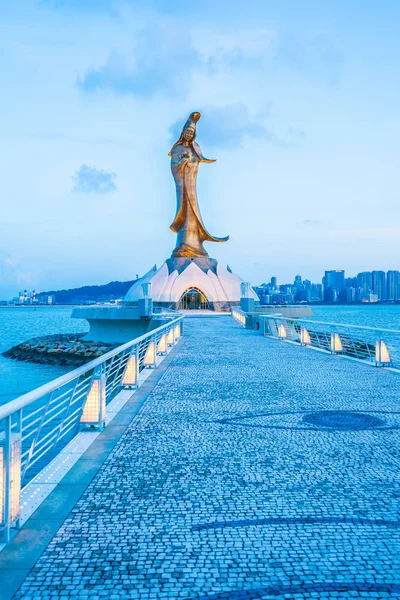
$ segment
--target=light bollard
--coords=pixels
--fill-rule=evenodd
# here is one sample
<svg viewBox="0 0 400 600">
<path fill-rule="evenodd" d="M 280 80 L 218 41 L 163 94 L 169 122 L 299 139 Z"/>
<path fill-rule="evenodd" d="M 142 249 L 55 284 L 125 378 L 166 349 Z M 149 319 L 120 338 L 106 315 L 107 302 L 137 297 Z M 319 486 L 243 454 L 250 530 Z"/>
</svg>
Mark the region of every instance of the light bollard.
<svg viewBox="0 0 400 600">
<path fill-rule="evenodd" d="M 10 527 L 18 524 L 20 512 L 21 470 L 21 441 L 19 433 L 11 433 L 9 426 L 0 439 L 0 530 L 4 541 L 9 541 L 10 537 Z"/>
<path fill-rule="evenodd" d="M 301 345 L 310 345 L 311 343 L 311 339 L 309 334 L 306 328 L 302 326 L 301 328 L 300 337 L 301 341 Z"/>
<path fill-rule="evenodd" d="M 174 332 L 174 337 L 176 341 L 181 337 L 181 334 L 180 323 L 178 323 L 175 325 Z"/>
<path fill-rule="evenodd" d="M 157 348 L 157 354 L 164 355 L 167 353 L 167 338 L 165 332 L 161 337 L 158 343 Z"/>
<path fill-rule="evenodd" d="M 102 370 L 98 370 L 93 377 L 92 383 L 84 405 L 80 422 L 83 425 L 94 427 L 99 427 L 101 430 L 104 426 L 106 415 L 106 378 Z"/>
<path fill-rule="evenodd" d="M 122 382 L 122 387 L 126 389 L 134 389 L 138 387 L 139 381 L 139 365 L 138 352 L 136 348 L 135 352 L 130 355 L 125 371 Z"/>
<path fill-rule="evenodd" d="M 167 334 L 167 342 L 168 346 L 173 346 L 174 344 L 174 328 L 171 327 L 168 331 Z"/>
<path fill-rule="evenodd" d="M 380 367 L 385 366 L 389 366 L 391 363 L 390 353 L 389 352 L 386 343 L 381 339 L 377 339 L 375 346 L 375 362 L 376 366 Z"/>
<path fill-rule="evenodd" d="M 143 363 L 145 367 L 154 368 L 155 368 L 156 364 L 156 346 L 155 341 L 154 339 L 149 342 L 144 358 L 144 362 Z"/>
<path fill-rule="evenodd" d="M 338 353 L 343 351 L 343 348 L 341 340 L 339 334 L 336 332 L 332 331 L 331 334 L 331 339 L 330 343 L 331 349 L 331 353 L 334 354 Z"/>
<path fill-rule="evenodd" d="M 278 337 L 281 339 L 285 339 L 287 336 L 287 332 L 285 327 L 283 324 L 279 324 L 278 327 Z"/>
</svg>

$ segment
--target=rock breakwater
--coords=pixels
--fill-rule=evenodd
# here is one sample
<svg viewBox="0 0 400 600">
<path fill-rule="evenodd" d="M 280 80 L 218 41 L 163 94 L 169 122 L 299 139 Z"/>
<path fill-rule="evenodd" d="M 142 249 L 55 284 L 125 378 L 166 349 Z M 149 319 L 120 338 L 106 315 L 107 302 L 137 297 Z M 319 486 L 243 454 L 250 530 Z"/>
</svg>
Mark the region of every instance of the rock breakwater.
<svg viewBox="0 0 400 600">
<path fill-rule="evenodd" d="M 3 353 L 4 357 L 13 359 L 41 364 L 51 364 L 61 366 L 68 366 L 75 367 L 80 366 L 108 352 L 119 345 L 114 344 L 86 341 L 81 338 L 86 334 L 74 334 L 52 335 L 33 338 L 11 348 Z"/>
</svg>

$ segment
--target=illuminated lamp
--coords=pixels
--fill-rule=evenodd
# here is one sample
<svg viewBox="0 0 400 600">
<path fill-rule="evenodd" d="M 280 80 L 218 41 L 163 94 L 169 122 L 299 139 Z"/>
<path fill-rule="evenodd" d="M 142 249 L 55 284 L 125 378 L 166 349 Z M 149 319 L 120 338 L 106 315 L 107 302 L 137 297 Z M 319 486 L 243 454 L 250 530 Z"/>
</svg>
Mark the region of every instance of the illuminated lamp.
<svg viewBox="0 0 400 600">
<path fill-rule="evenodd" d="M 166 354 L 167 350 L 167 339 L 166 334 L 162 334 L 157 346 L 157 354 L 162 354 L 162 355 Z"/>
<path fill-rule="evenodd" d="M 376 365 L 378 366 L 391 365 L 391 360 L 390 355 L 386 344 L 383 340 L 379 339 L 380 340 L 376 340 L 375 349 L 375 357 Z"/>
<path fill-rule="evenodd" d="M 122 382 L 122 386 L 126 388 L 133 388 L 138 386 L 138 363 L 136 355 L 132 354 L 129 358 L 125 371 Z"/>
<path fill-rule="evenodd" d="M 285 326 L 282 324 L 281 323 L 278 327 L 278 337 L 282 339 L 286 338 L 287 336 L 287 332 Z"/>
<path fill-rule="evenodd" d="M 302 327 L 301 330 L 301 344 L 304 345 L 310 345 L 311 343 L 310 335 L 305 327 Z"/>
<path fill-rule="evenodd" d="M 155 368 L 156 364 L 155 365 L 156 359 L 156 352 L 155 343 L 154 341 L 150 341 L 147 348 L 144 359 L 144 366 L 151 368 Z"/>
<path fill-rule="evenodd" d="M 104 424 L 106 416 L 106 379 L 104 374 L 99 373 L 94 376 L 91 387 L 85 402 L 81 418 L 80 420 L 81 424 L 96 426 L 102 428 Z"/>
<path fill-rule="evenodd" d="M 334 353 L 342 352 L 343 350 L 342 343 L 339 334 L 337 333 L 332 332 L 331 335 L 331 352 Z"/>
</svg>

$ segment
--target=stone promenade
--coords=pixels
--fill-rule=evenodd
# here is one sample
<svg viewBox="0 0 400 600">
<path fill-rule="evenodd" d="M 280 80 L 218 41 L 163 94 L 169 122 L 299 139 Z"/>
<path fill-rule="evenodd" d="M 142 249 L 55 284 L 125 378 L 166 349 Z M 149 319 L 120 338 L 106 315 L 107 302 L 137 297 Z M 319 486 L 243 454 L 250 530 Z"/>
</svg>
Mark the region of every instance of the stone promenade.
<svg viewBox="0 0 400 600">
<path fill-rule="evenodd" d="M 152 599 L 247 600 L 255 598 L 400 598 L 400 375 L 264 337 L 255 332 L 245 331 L 230 317 L 187 319 L 179 353 L 19 590 L 14 598 L 36 600 L 71 597 L 94 600 Z"/>
</svg>

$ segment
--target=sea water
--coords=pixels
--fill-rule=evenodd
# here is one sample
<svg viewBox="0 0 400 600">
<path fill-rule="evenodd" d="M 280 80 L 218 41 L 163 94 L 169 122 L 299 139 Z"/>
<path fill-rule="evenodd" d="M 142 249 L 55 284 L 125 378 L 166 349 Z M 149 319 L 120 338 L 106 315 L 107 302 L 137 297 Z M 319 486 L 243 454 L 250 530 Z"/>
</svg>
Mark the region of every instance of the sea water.
<svg viewBox="0 0 400 600">
<path fill-rule="evenodd" d="M 48 306 L 50 307 L 30 307 L 0 308 L 0 404 L 7 402 L 58 377 L 72 368 L 70 367 L 59 367 L 52 365 L 42 365 L 19 361 L 1 356 L 4 351 L 31 338 L 48 335 L 85 332 L 89 329 L 87 321 L 70 318 L 72 309 L 67 307 Z"/>
</svg>

